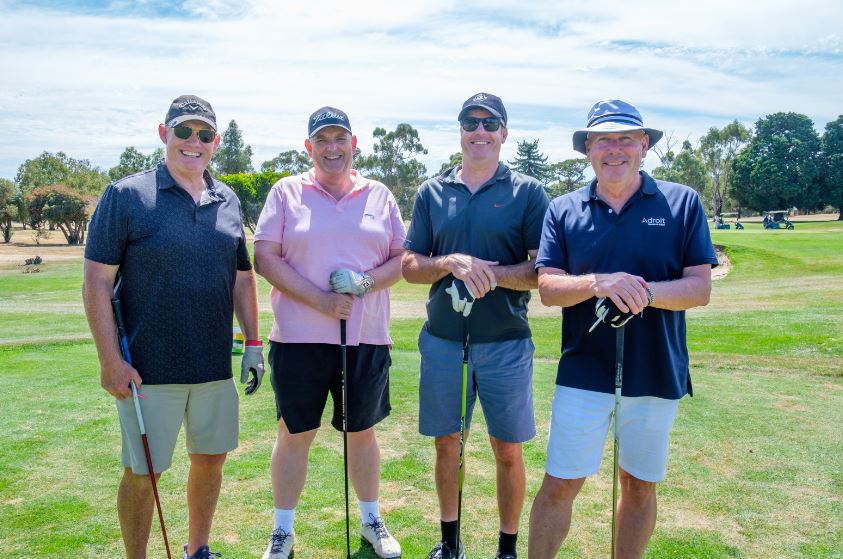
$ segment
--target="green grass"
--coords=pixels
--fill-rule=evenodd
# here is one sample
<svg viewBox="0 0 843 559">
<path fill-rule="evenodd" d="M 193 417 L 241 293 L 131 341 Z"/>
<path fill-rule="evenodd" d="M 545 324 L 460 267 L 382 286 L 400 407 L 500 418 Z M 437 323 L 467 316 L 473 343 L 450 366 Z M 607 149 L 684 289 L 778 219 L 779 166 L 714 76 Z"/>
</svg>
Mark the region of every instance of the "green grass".
<svg viewBox="0 0 843 559">
<path fill-rule="evenodd" d="M 659 487 L 659 521 L 646 558 L 843 558 L 843 440 L 839 427 L 843 422 L 843 223 L 799 223 L 794 231 L 764 231 L 752 223 L 743 231 L 713 231 L 714 242 L 725 247 L 735 267 L 726 278 L 715 282 L 710 305 L 687 313 L 695 397 L 683 400 L 672 438 L 668 477 Z M 122 547 L 115 508 L 120 434 L 112 399 L 99 387 L 98 366 L 80 303 L 81 261 L 46 263 L 41 274 L 20 274 L 20 267 L 0 267 L 0 540 L 5 557 L 22 558 L 45 556 L 99 558 L 121 557 Z M 391 379 L 393 413 L 378 429 L 383 457 L 382 506 L 392 532 L 401 540 L 405 559 L 424 557 L 438 536 L 436 496 L 432 486 L 433 444 L 417 434 L 417 336 L 424 317 L 403 317 L 393 320 L 394 362 Z M 211 541 L 227 558 L 254 558 L 261 555 L 272 517 L 268 463 L 275 432 L 273 396 L 267 382 L 254 397 L 241 399 L 241 447 L 229 457 Z M 320 559 L 344 556 L 344 516 L 341 437 L 329 428 L 319 433 L 311 455 L 309 475 L 297 516 L 298 557 Z M 465 499 L 466 543 L 470 557 L 493 557 L 497 529 L 494 468 L 481 415 L 469 439 Z M 542 476 L 550 403 L 559 349 L 560 319 L 555 315 L 531 318 L 537 351 L 534 385 L 538 436 L 524 447 L 529 485 L 518 550 L 526 557 L 527 515 Z M 575 506 L 575 522 L 559 558 L 608 557 L 611 490 L 611 447 L 607 445 L 601 474 L 588 481 Z M 181 442 L 173 466 L 160 482 L 163 505 L 174 550 L 186 539 L 187 524 L 184 497 L 187 464 Z M 393 301 L 410 304 L 425 299 L 426 287 L 400 284 L 393 289 Z M 266 334 L 271 323 L 266 283 L 261 281 L 262 327 Z M 153 526 L 150 557 L 164 556 L 157 524 Z M 353 537 L 354 557 L 374 557 Z"/>
</svg>

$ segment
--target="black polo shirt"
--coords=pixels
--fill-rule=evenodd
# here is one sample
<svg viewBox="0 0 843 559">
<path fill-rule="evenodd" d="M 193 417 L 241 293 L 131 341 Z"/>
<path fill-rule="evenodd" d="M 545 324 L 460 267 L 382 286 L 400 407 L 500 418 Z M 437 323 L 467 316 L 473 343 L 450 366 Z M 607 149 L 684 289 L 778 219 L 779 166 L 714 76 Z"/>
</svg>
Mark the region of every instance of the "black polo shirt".
<svg viewBox="0 0 843 559">
<path fill-rule="evenodd" d="M 595 194 L 596 178 L 589 186 L 553 200 L 546 215 L 536 267 L 558 268 L 574 275 L 623 272 L 643 277 L 647 281 L 658 282 L 680 279 L 686 267 L 717 263 L 701 201 L 695 191 L 684 185 L 655 180 L 642 171 L 642 186 L 617 213 Z M 669 399 L 678 399 L 691 392 L 686 334 L 685 312 L 646 308 L 641 316 L 636 316 L 626 324 L 623 375 L 623 396 L 652 396 Z M 556 385 L 608 393 L 614 392 L 615 329 L 602 324 L 589 334 L 588 330 L 595 320 L 595 297 L 563 309 L 562 332 L 562 356 L 559 362 Z"/>
<path fill-rule="evenodd" d="M 501 163 L 493 177 L 473 194 L 457 176 L 457 166 L 440 176 L 429 179 L 419 187 L 409 231 L 404 246 L 409 250 L 428 256 L 436 256 L 461 253 L 507 265 L 518 264 L 528 259 L 527 251 L 539 249 L 542 220 L 548 204 L 547 196 L 538 180 L 510 169 Z M 498 287 L 477 301 L 465 323 L 472 342 L 490 342 L 531 337 L 526 312 L 531 293 Z M 464 323 L 461 315 L 452 310 L 450 295 L 444 291 L 454 280 L 450 274 L 431 285 L 427 305 L 428 319 L 424 327 L 434 336 L 457 341 L 463 341 Z"/>
<path fill-rule="evenodd" d="M 122 281 L 120 297 L 130 350 L 134 364 L 145 384 L 193 384 L 231 378 L 231 343 L 233 315 L 233 293 L 237 270 L 251 270 L 240 214 L 240 203 L 231 189 L 205 173 L 207 188 L 198 205 L 186 191 L 177 185 L 162 161 L 156 168 L 130 176 L 108 186 L 101 198 L 90 223 L 85 258 L 108 265 L 119 265 Z"/>
</svg>

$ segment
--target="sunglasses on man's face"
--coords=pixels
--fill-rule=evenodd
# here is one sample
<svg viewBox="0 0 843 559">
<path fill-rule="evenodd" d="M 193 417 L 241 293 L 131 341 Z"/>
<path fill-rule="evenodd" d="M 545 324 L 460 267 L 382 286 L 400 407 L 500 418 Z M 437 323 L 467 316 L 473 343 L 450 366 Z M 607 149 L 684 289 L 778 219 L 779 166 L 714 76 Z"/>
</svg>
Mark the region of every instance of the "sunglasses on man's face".
<svg viewBox="0 0 843 559">
<path fill-rule="evenodd" d="M 461 125 L 464 130 L 468 132 L 472 132 L 476 130 L 481 123 L 482 123 L 484 130 L 491 132 L 497 131 L 501 125 L 501 119 L 494 117 L 481 118 L 467 117 L 461 121 Z"/>
<path fill-rule="evenodd" d="M 188 126 L 178 125 L 172 128 L 175 136 L 180 139 L 185 140 L 189 139 L 193 135 L 194 130 Z M 200 141 L 206 144 L 212 143 L 216 135 L 216 134 L 213 130 L 205 129 L 196 130 L 195 131 Z"/>
</svg>

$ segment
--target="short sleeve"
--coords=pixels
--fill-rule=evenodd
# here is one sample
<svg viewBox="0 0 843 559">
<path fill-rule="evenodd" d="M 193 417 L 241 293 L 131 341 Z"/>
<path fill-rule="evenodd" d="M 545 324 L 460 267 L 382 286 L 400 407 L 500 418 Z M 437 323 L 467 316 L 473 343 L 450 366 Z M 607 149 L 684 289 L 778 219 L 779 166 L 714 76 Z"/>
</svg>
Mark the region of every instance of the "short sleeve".
<svg viewBox="0 0 843 559">
<path fill-rule="evenodd" d="M 525 220 L 524 235 L 527 245 L 527 250 L 535 250 L 539 248 L 543 226 L 543 219 L 547 211 L 549 203 L 548 197 L 540 184 L 530 192 L 529 203 L 525 213 Z"/>
<path fill-rule="evenodd" d="M 254 239 L 257 241 L 271 241 L 279 243 L 283 243 L 283 234 L 285 222 L 285 217 L 286 201 L 283 188 L 283 179 L 275 184 L 270 190 L 258 220 L 255 231 Z"/>
<path fill-rule="evenodd" d="M 568 271 L 567 250 L 564 232 L 564 224 L 557 214 L 560 213 L 559 203 L 556 201 L 549 205 L 545 213 L 542 227 L 540 244 L 538 253 L 535 264 L 535 268 L 548 267 L 556 268 Z"/>
<path fill-rule="evenodd" d="M 392 232 L 392 238 L 390 242 L 390 251 L 403 248 L 406 237 L 406 233 L 400 210 L 397 203 L 390 192 L 389 200 L 390 224 Z"/>
<path fill-rule="evenodd" d="M 85 249 L 85 258 L 90 260 L 109 265 L 118 265 L 122 262 L 122 258 L 128 241 L 128 219 L 130 212 L 126 206 L 127 202 L 126 198 L 121 195 L 121 191 L 112 184 L 107 187 L 100 199 L 89 224 L 87 243 Z"/>
<path fill-rule="evenodd" d="M 404 243 L 404 247 L 412 251 L 426 256 L 431 254 L 433 241 L 431 222 L 429 212 L 427 189 L 424 183 L 419 189 L 414 204 L 411 224 Z"/>
<path fill-rule="evenodd" d="M 685 242 L 682 266 L 685 268 L 708 263 L 715 267 L 718 263 L 711 239 L 704 210 L 698 195 L 694 192 L 688 206 L 686 229 L 687 234 Z"/>
</svg>

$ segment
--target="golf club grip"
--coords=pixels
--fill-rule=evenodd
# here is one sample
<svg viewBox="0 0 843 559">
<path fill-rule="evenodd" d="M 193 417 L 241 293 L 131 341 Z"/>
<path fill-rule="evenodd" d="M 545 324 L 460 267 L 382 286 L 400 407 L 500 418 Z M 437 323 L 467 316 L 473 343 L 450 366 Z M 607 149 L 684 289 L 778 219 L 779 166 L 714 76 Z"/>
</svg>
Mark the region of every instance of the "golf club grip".
<svg viewBox="0 0 843 559">
<path fill-rule="evenodd" d="M 162 534 L 168 559 L 171 559 L 171 556 L 168 539 L 165 527 L 156 481 L 151 458 L 151 452 L 149 448 L 148 441 L 145 432 L 142 436 L 142 441 L 149 473 L 160 524 L 162 529 Z"/>
</svg>

